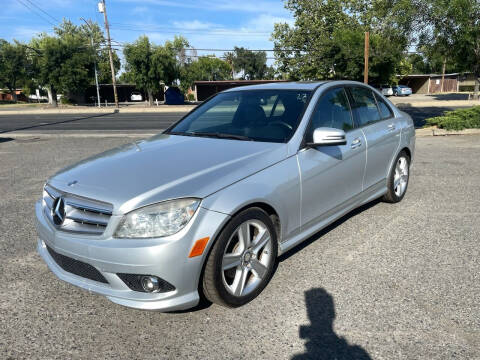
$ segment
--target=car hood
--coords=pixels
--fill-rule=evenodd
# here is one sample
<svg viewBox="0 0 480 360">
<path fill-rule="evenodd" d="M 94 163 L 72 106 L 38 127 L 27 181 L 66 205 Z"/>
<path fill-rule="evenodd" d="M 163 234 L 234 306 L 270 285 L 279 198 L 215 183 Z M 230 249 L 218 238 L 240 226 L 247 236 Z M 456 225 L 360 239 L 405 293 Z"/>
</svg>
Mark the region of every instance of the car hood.
<svg viewBox="0 0 480 360">
<path fill-rule="evenodd" d="M 229 185 L 253 174 L 286 158 L 287 154 L 287 144 L 182 136 L 161 134 L 148 139 L 128 144 L 84 160 L 59 172 L 49 179 L 48 183 L 62 191 L 89 198 L 111 203 L 116 214 L 125 213 L 139 207 L 165 200 L 184 197 L 194 197 L 203 198 Z"/>
</svg>

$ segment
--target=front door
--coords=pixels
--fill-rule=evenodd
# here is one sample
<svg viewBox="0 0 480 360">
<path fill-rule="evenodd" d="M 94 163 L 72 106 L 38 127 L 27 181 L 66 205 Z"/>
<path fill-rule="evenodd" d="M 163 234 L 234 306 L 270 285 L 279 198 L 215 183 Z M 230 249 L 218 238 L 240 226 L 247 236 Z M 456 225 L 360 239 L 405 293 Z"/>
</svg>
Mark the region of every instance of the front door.
<svg viewBox="0 0 480 360">
<path fill-rule="evenodd" d="M 346 132 L 346 145 L 336 146 L 322 146 L 302 149 L 298 154 L 298 162 L 300 170 L 302 191 L 301 218 L 302 222 L 302 228 L 306 229 L 325 219 L 349 205 L 353 197 L 361 192 L 366 160 L 366 152 L 365 139 L 363 133 L 360 129 L 355 129 L 347 95 L 344 89 L 340 87 L 329 91 L 321 97 L 313 114 L 306 135 L 307 142 L 312 139 L 313 130 L 320 127 L 328 127 L 341 129 Z"/>
</svg>

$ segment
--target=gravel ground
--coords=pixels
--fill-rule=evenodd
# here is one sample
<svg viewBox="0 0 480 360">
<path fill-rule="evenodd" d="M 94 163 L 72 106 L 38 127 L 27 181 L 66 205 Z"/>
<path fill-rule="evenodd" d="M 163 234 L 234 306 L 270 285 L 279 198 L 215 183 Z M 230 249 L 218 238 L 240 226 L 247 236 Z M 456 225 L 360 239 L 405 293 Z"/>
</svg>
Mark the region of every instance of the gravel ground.
<svg viewBox="0 0 480 360">
<path fill-rule="evenodd" d="M 214 305 L 188 312 L 166 314 L 128 309 L 60 281 L 47 268 L 35 251 L 34 206 L 46 178 L 62 167 L 87 156 L 131 140 L 123 138 L 20 138 L 16 140 L 0 139 L 0 231 L 0 358 L 81 359 L 107 358 L 116 359 L 157 359 L 161 358 L 212 359 L 301 359 L 305 358 L 342 359 L 480 359 L 480 164 L 480 136 L 417 138 L 417 152 L 408 193 L 402 203 L 395 205 L 375 202 L 345 217 L 282 258 L 271 283 L 258 299 L 239 309 L 227 309 Z"/>
</svg>

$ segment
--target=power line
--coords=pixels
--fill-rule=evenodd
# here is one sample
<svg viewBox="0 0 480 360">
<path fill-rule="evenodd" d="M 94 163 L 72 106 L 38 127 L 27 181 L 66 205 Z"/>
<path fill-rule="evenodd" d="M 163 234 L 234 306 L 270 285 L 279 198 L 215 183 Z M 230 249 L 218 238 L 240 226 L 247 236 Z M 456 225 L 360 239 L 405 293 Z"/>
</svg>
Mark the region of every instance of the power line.
<svg viewBox="0 0 480 360">
<path fill-rule="evenodd" d="M 24 0 L 26 1 L 37 8 L 39 10 L 46 15 L 55 21 L 55 22 L 59 23 L 62 21 L 60 21 L 53 16 L 49 14 L 49 13 L 45 11 L 36 4 L 30 0 Z"/>
<path fill-rule="evenodd" d="M 56 24 L 51 22 L 50 20 L 42 15 L 36 11 L 31 7 L 25 3 L 21 0 L 18 0 L 18 2 L 28 9 L 33 13 L 42 19 L 50 24 L 50 25 L 55 26 L 56 26 Z"/>
</svg>

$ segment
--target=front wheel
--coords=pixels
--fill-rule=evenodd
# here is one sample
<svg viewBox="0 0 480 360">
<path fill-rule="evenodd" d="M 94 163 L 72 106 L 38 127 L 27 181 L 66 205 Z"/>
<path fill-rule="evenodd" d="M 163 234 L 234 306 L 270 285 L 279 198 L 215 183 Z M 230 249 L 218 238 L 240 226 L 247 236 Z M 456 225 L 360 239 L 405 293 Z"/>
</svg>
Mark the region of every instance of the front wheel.
<svg viewBox="0 0 480 360">
<path fill-rule="evenodd" d="M 387 180 L 387 185 L 388 189 L 387 194 L 384 195 L 383 200 L 387 202 L 394 203 L 400 202 L 403 198 L 406 192 L 408 185 L 409 180 L 410 158 L 406 152 L 402 151 L 397 157 L 393 165 Z"/>
<path fill-rule="evenodd" d="M 272 221 L 266 212 L 259 208 L 250 208 L 236 215 L 221 232 L 208 257 L 203 274 L 202 289 L 206 298 L 212 302 L 229 307 L 237 307 L 245 304 L 258 296 L 268 283 L 272 275 L 278 252 L 276 232 Z"/>
</svg>

